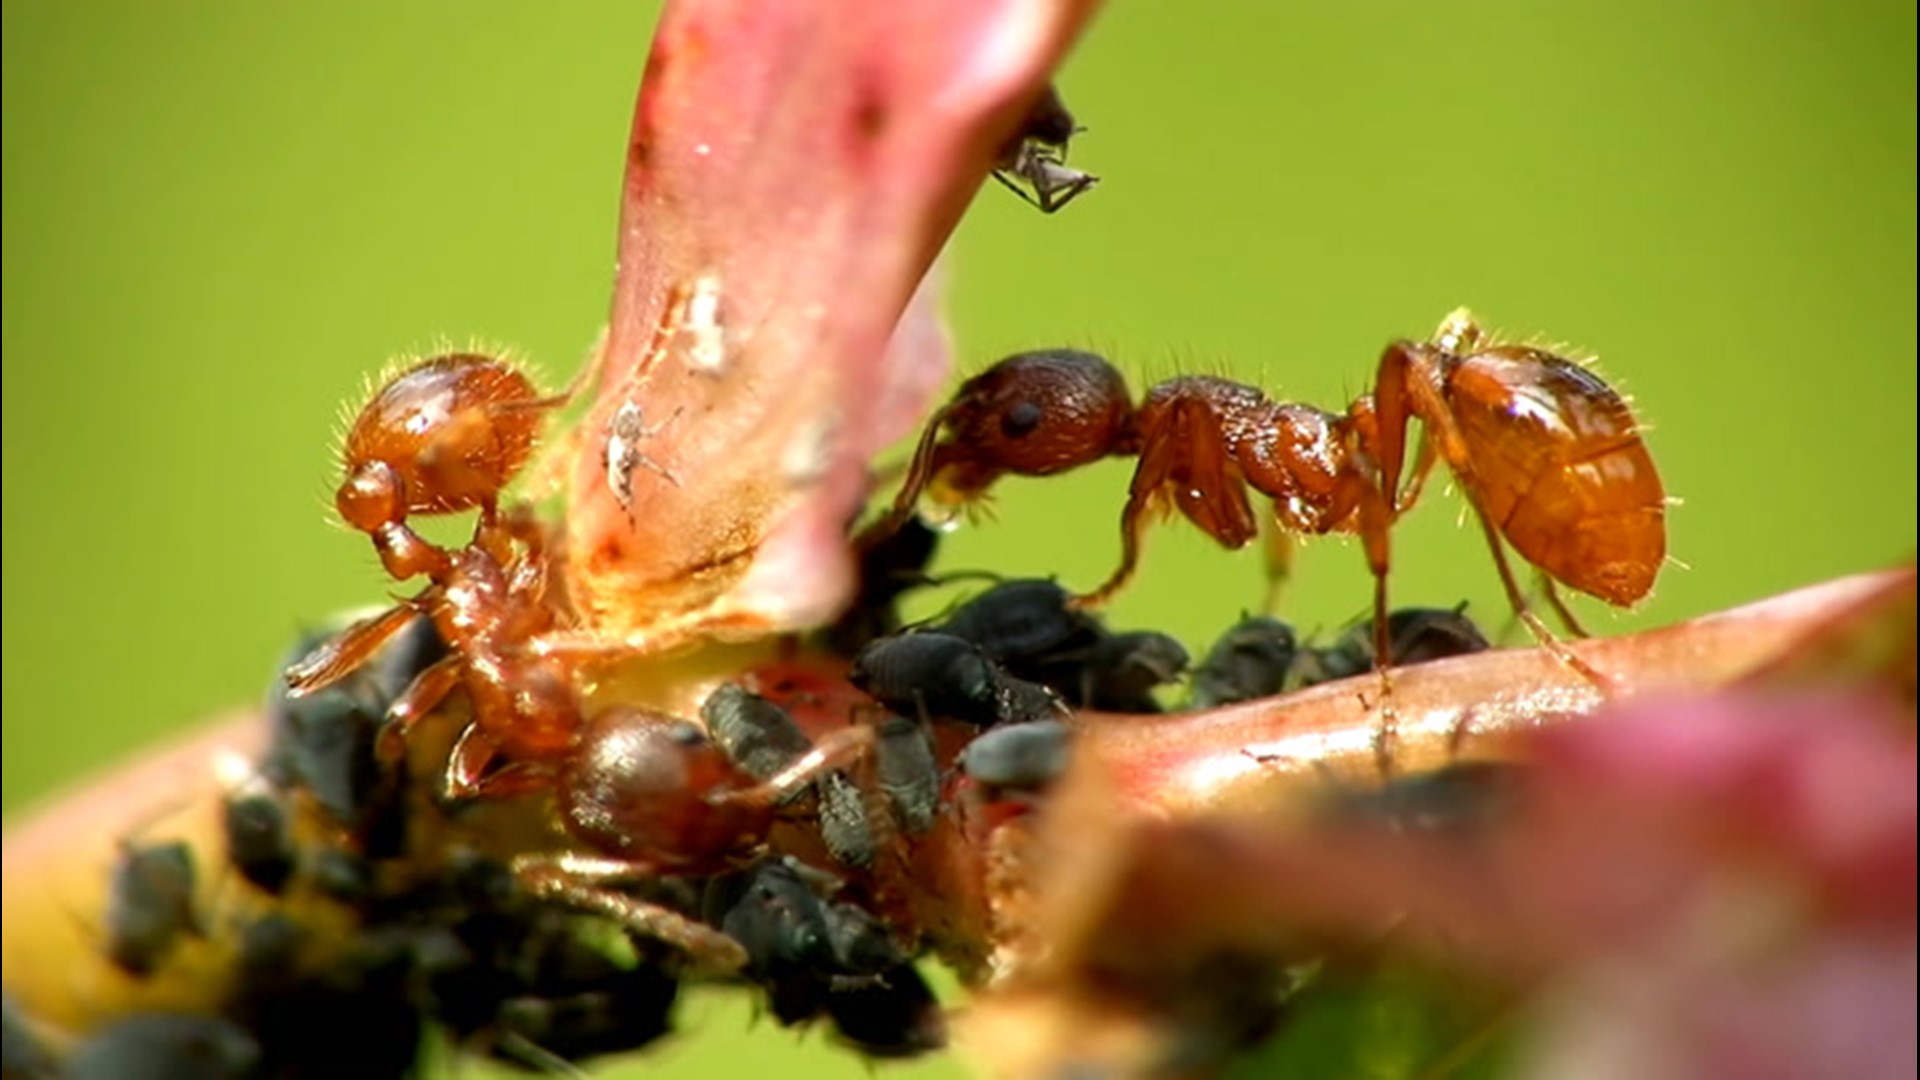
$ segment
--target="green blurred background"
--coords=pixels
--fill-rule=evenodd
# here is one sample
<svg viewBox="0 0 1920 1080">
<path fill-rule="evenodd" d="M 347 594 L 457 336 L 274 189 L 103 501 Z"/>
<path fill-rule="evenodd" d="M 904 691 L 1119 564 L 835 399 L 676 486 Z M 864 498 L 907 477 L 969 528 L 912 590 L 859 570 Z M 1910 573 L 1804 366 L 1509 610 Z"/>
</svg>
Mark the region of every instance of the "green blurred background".
<svg viewBox="0 0 1920 1080">
<path fill-rule="evenodd" d="M 1426 334 L 1450 307 L 1469 303 L 1493 325 L 1589 349 L 1637 400 L 1671 493 L 1674 566 L 1644 609 L 1619 617 L 1583 607 L 1603 633 L 1668 621 L 1909 556 L 1915 539 L 1915 11 L 1912 2 L 1320 2 L 1114 5 L 1063 73 L 1066 98 L 1087 126 L 1072 159 L 1105 181 L 1054 219 L 989 186 L 959 235 L 951 306 L 965 371 L 1014 349 L 1061 343 L 1105 350 L 1144 383 L 1177 371 L 1233 372 L 1286 396 L 1334 408 L 1362 389 L 1387 338 Z M 563 377 L 593 338 L 607 305 L 620 152 L 655 10 L 648 4 L 9 1 L 4 9 L 4 797 L 6 810 L 200 717 L 261 694 L 276 659 L 305 621 L 386 592 L 366 542 L 327 524 L 336 418 L 386 358 L 445 338 L 513 343 Z M 1120 464 L 1046 483 L 1007 483 L 996 524 L 953 537 L 944 563 L 1094 582 L 1111 566 L 1127 472 Z M 1115 622 L 1169 628 L 1197 646 L 1259 598 L 1258 556 L 1220 553 L 1183 526 L 1155 533 L 1139 583 L 1115 606 Z M 1505 608 L 1477 532 L 1458 527 L 1459 499 L 1436 492 L 1396 535 L 1396 599 L 1471 607 L 1496 625 Z M 689 1075 L 755 1062 L 859 1076 L 859 1064 L 795 1038 L 706 1005 L 686 1015 L 692 1038 L 649 1060 L 652 1075 Z M 1305 628 L 1336 628 L 1364 608 L 1369 580 L 1355 545 L 1323 540 L 1304 551 L 1285 613 Z"/>
</svg>

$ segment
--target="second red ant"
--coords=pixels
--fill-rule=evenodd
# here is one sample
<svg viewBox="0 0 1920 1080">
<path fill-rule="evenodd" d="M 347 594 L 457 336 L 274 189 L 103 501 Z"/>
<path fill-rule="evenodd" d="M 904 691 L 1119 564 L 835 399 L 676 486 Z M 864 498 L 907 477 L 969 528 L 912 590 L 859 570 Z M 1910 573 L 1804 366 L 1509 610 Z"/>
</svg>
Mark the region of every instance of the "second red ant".
<svg viewBox="0 0 1920 1080">
<path fill-rule="evenodd" d="M 1139 459 L 1121 516 L 1122 562 L 1104 582 L 1077 599 L 1082 606 L 1102 605 L 1129 581 L 1138 566 L 1145 527 L 1152 516 L 1176 509 L 1226 548 L 1242 548 L 1260 532 L 1247 488 L 1270 497 L 1274 522 L 1284 534 L 1350 533 L 1360 536 L 1374 577 L 1375 655 L 1389 656 L 1387 590 L 1391 526 L 1416 500 L 1437 458 L 1446 463 L 1481 523 L 1510 603 L 1535 636 L 1562 659 L 1601 682 L 1532 612 L 1506 561 L 1503 540 L 1544 575 L 1547 600 L 1575 635 L 1584 634 L 1556 593 L 1554 581 L 1622 607 L 1646 596 L 1666 556 L 1664 489 L 1626 401 L 1586 368 L 1542 348 L 1492 342 L 1464 310 L 1448 316 L 1431 342 L 1395 341 L 1382 355 L 1372 390 L 1339 413 L 1271 400 L 1256 388 L 1214 377 L 1181 376 L 1152 387 L 1136 407 L 1123 377 L 1098 355 L 1065 350 L 1018 353 L 966 382 L 927 426 L 891 511 L 862 535 L 867 545 L 899 528 L 925 496 L 950 506 L 978 501 L 1002 475 L 1047 476 L 1113 456 Z M 1406 462 L 1408 427 L 1417 418 L 1425 437 L 1410 469 Z"/>
</svg>

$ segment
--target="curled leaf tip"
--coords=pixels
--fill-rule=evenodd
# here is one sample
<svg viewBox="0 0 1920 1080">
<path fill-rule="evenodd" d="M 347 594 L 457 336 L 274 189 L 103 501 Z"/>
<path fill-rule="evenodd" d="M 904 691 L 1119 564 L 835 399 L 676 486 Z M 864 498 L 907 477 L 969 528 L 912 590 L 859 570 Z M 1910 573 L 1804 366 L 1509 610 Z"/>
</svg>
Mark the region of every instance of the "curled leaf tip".
<svg viewBox="0 0 1920 1080">
<path fill-rule="evenodd" d="M 750 636 L 819 622 L 843 604 L 851 584 L 844 528 L 866 495 L 869 456 L 922 410 L 947 370 L 940 336 L 900 317 L 1003 144 L 1089 15 L 1091 4 L 1013 0 L 973 4 L 908 3 L 846 6 L 712 0 L 668 5 L 649 60 L 627 155 L 616 289 L 596 402 L 585 423 L 573 475 L 567 566 L 569 588 L 591 633 L 666 641 L 693 636 Z"/>
</svg>

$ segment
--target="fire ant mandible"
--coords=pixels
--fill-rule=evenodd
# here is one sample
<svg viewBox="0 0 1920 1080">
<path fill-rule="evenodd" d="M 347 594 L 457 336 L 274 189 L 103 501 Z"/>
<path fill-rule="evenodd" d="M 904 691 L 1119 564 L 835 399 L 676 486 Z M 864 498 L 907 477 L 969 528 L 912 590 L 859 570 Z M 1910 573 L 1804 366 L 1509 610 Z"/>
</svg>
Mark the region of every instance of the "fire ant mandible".
<svg viewBox="0 0 1920 1080">
<path fill-rule="evenodd" d="M 1225 547 L 1241 548 L 1259 533 L 1246 488 L 1271 497 L 1276 525 L 1286 534 L 1357 533 L 1375 577 L 1375 634 L 1386 633 L 1390 526 L 1415 502 L 1436 458 L 1446 463 L 1482 524 L 1510 603 L 1536 637 L 1582 671 L 1587 670 L 1531 611 L 1503 555 L 1502 538 L 1545 575 L 1548 600 L 1576 635 L 1582 632 L 1552 588 L 1555 580 L 1619 607 L 1644 598 L 1665 558 L 1665 493 L 1627 403 L 1589 370 L 1541 348 L 1490 342 L 1464 309 L 1447 317 L 1431 343 L 1396 342 L 1384 350 L 1372 394 L 1359 397 L 1342 414 L 1271 400 L 1255 388 L 1213 377 L 1182 376 L 1154 386 L 1136 408 L 1121 375 L 1098 355 L 1062 350 L 1017 354 L 967 381 L 927 426 L 892 510 L 863 535 L 862 544 L 876 542 L 911 517 L 923 494 L 950 505 L 978 501 L 1002 475 L 1046 476 L 1112 456 L 1139 458 L 1121 520 L 1122 562 L 1107 580 L 1076 602 L 1093 607 L 1110 599 L 1135 573 L 1149 516 L 1174 507 Z M 1407 427 L 1419 419 L 1426 436 L 1411 470 L 1405 466 Z"/>
<path fill-rule="evenodd" d="M 515 872 L 538 895 L 607 915 L 685 949 L 698 961 L 719 968 L 736 968 L 746 959 L 735 941 L 684 916 L 608 886 L 663 873 L 704 875 L 739 866 L 759 853 L 780 804 L 828 770 L 846 765 L 874 741 L 867 727 L 844 728 L 764 781 L 747 772 L 695 724 L 643 709 L 620 705 L 587 717 L 579 699 L 577 662 L 530 648 L 532 639 L 561 625 L 563 616 L 546 587 L 545 529 L 522 506 L 501 510 L 500 495 L 530 459 L 543 414 L 571 396 L 541 397 L 523 374 L 493 358 L 459 353 L 427 360 L 387 382 L 360 413 L 345 440 L 346 475 L 335 500 L 344 521 L 370 536 L 393 578 L 428 577 L 428 588 L 396 607 L 350 627 L 287 672 L 291 697 L 317 692 L 364 665 L 420 612 L 428 616 L 450 649 L 446 658 L 426 668 L 390 707 L 381 754 L 391 762 L 404 753 L 406 731 L 457 687 L 467 690 L 473 718 L 451 752 L 445 786 L 453 797 L 506 796 L 551 788 L 563 829 L 594 853 L 529 854 L 516 861 Z M 430 543 L 407 526 L 408 516 L 477 510 L 480 516 L 470 543 L 452 551 Z"/>
</svg>

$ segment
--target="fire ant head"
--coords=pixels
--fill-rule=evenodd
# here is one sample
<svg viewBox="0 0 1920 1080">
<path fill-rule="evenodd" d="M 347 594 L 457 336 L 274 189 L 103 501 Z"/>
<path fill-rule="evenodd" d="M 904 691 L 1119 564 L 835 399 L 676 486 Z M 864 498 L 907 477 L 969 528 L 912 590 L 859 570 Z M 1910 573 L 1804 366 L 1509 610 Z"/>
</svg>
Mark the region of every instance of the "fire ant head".
<svg viewBox="0 0 1920 1080">
<path fill-rule="evenodd" d="M 366 533 L 401 521 L 410 514 L 442 514 L 489 506 L 529 459 L 542 418 L 537 390 L 528 378 L 502 360 L 461 352 L 427 359 L 388 381 L 359 413 L 347 435 L 343 453 L 346 476 L 336 494 L 336 507 L 347 525 Z"/>
<path fill-rule="evenodd" d="M 557 780 L 559 807 L 571 832 L 605 854 L 629 861 L 682 868 L 723 869 L 745 859 L 765 838 L 774 820 L 774 800 L 746 796 L 760 784 L 695 724 L 637 707 L 613 707 L 589 720 Z"/>
</svg>

